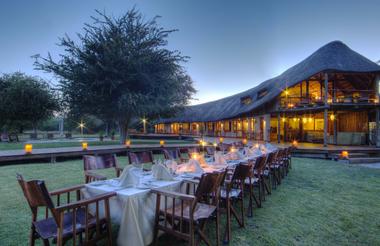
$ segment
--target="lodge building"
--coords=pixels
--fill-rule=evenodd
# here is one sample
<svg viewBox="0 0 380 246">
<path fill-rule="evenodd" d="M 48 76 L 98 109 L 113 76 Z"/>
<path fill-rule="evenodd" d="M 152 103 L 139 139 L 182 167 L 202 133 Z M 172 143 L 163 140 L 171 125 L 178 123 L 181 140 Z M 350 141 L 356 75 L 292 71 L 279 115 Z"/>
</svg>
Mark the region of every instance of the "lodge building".
<svg viewBox="0 0 380 246">
<path fill-rule="evenodd" d="M 379 123 L 380 111 L 379 97 L 380 93 L 380 66 L 354 51 L 339 41 L 334 41 L 322 47 L 304 60 L 278 76 L 268 80 L 249 90 L 218 100 L 202 104 L 187 107 L 175 117 L 159 120 L 155 126 L 156 133 L 213 136 L 236 137 L 246 138 L 254 140 L 284 142 L 293 141 L 342 145 L 380 145 Z"/>
</svg>

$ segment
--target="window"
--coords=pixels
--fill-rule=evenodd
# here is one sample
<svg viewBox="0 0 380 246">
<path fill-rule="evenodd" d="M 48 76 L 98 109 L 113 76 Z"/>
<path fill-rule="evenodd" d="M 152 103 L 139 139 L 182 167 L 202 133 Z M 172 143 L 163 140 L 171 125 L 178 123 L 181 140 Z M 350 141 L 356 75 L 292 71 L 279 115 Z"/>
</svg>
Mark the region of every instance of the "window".
<svg viewBox="0 0 380 246">
<path fill-rule="evenodd" d="M 242 97 L 240 98 L 241 104 L 248 105 L 252 103 L 252 97 L 250 96 L 244 96 L 246 97 Z"/>
<path fill-rule="evenodd" d="M 266 95 L 268 94 L 268 90 L 266 88 L 261 90 L 257 93 L 257 99 L 261 99 L 262 98 Z"/>
</svg>

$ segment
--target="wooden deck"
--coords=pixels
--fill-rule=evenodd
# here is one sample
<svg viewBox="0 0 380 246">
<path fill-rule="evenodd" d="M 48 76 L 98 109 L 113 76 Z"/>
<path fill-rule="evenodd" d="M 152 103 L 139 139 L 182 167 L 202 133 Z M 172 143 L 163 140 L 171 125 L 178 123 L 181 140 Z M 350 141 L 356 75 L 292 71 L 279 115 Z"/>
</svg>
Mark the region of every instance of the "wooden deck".
<svg viewBox="0 0 380 246">
<path fill-rule="evenodd" d="M 10 164 L 14 164 L 18 162 L 22 162 L 22 163 L 34 161 L 46 161 L 55 162 L 59 158 L 74 158 L 81 157 L 88 154 L 91 155 L 103 154 L 107 153 L 124 154 L 128 151 L 137 151 L 150 150 L 157 151 L 162 148 L 157 144 L 140 144 L 138 145 L 133 145 L 129 148 L 127 148 L 123 145 L 117 145 L 95 146 L 90 147 L 86 150 L 84 150 L 80 147 L 72 147 L 50 148 L 33 149 L 33 152 L 30 154 L 25 154 L 24 150 L 14 150 L 0 151 L 0 165 Z M 168 144 L 164 146 L 167 148 L 195 147 L 200 145 L 194 144 Z"/>
</svg>

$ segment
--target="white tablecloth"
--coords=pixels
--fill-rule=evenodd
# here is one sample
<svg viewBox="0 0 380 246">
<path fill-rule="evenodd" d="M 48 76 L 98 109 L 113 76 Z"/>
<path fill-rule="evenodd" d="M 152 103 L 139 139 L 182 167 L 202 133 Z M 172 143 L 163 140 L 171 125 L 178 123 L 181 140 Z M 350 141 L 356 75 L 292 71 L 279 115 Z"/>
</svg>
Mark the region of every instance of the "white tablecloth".
<svg viewBox="0 0 380 246">
<path fill-rule="evenodd" d="M 118 195 L 110 200 L 110 210 L 112 222 L 120 225 L 117 242 L 118 245 L 127 246 L 140 246 L 149 245 L 153 239 L 153 231 L 155 214 L 156 196 L 150 192 L 150 189 L 126 188 L 115 187 L 109 184 L 99 185 L 95 185 L 87 184 L 83 193 L 85 197 L 90 197 L 111 191 L 116 191 Z M 152 182 L 155 188 L 173 191 L 180 191 L 182 181 L 178 179 L 174 181 L 160 181 L 156 180 Z M 152 179 L 151 175 L 147 176 L 144 176 L 144 180 Z"/>
<path fill-rule="evenodd" d="M 142 189 L 131 187 L 127 188 L 123 188 L 116 186 L 117 182 L 114 180 L 109 180 L 87 184 L 86 185 L 83 194 L 86 198 L 95 196 L 106 192 L 115 191 L 118 195 L 110 199 L 110 210 L 112 222 L 120 225 L 117 242 L 118 245 L 123 246 L 143 246 L 148 245 L 152 242 L 153 238 L 156 198 L 154 194 L 150 193 L 150 189 Z M 183 178 L 178 177 L 173 181 L 154 180 L 153 175 L 142 176 L 142 183 L 151 181 L 152 188 L 158 188 L 170 191 L 180 191 Z M 246 162 L 246 160 L 234 160 L 228 161 L 228 166 L 234 166 L 242 162 Z M 211 172 L 221 167 L 210 165 L 209 168 L 204 168 L 204 172 Z M 201 173 L 191 175 L 188 178 L 196 176 L 200 177 Z"/>
</svg>

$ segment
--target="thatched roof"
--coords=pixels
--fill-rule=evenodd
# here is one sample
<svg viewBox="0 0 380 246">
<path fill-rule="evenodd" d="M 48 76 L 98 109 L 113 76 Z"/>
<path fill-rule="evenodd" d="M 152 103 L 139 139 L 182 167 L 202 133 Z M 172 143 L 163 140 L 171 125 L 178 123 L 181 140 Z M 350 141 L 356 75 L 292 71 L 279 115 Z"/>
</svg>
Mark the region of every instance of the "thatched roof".
<svg viewBox="0 0 380 246">
<path fill-rule="evenodd" d="M 248 90 L 231 96 L 207 103 L 186 107 L 183 112 L 172 118 L 168 119 L 162 119 L 158 122 L 164 123 L 177 122 L 201 122 L 214 121 L 232 118 L 255 110 L 276 98 L 285 88 L 290 87 L 315 75 L 321 72 L 356 72 L 360 73 L 369 72 L 380 72 L 380 66 L 351 49 L 341 41 L 333 41 L 320 48 L 311 55 L 301 62 L 290 68 L 277 77 L 265 81 L 253 88 Z M 252 100 L 252 103 L 248 104 L 241 103 L 241 99 L 249 96 Z M 262 98 L 258 98 L 258 94 L 266 90 L 267 92 Z"/>
</svg>

